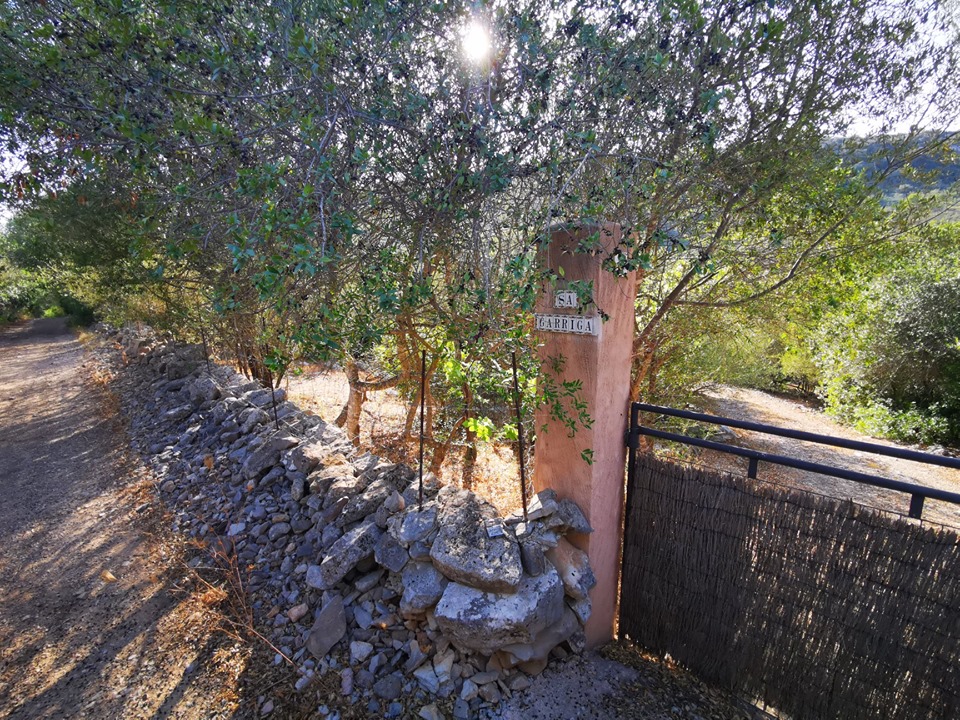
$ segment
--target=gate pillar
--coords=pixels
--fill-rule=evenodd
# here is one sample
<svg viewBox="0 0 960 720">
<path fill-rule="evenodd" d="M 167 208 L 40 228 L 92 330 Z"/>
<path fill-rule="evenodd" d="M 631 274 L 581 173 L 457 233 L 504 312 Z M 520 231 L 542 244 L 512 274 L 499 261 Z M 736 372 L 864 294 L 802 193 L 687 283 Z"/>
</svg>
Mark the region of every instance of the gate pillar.
<svg viewBox="0 0 960 720">
<path fill-rule="evenodd" d="M 536 491 L 553 488 L 560 498 L 569 498 L 580 506 L 594 530 L 591 534 L 569 534 L 568 540 L 587 553 L 598 584 L 591 590 L 592 614 L 585 627 L 588 647 L 598 646 L 613 636 L 618 595 L 626 449 L 624 439 L 628 421 L 630 373 L 635 319 L 636 272 L 621 278 L 601 266 L 622 239 L 619 224 L 566 226 L 553 230 L 549 244 L 541 251 L 541 262 L 559 275 L 555 287 L 548 283 L 537 302 L 535 319 L 543 383 L 582 382 L 578 397 L 584 401 L 592 423 L 588 428 L 579 423 L 574 434 L 552 414 L 549 406 L 538 408 L 535 418 L 536 436 L 533 483 Z M 566 416 L 576 418 L 577 412 L 569 399 L 563 401 Z M 578 245 L 592 249 L 587 253 L 577 251 Z M 584 296 L 592 285 L 592 298 Z"/>
</svg>

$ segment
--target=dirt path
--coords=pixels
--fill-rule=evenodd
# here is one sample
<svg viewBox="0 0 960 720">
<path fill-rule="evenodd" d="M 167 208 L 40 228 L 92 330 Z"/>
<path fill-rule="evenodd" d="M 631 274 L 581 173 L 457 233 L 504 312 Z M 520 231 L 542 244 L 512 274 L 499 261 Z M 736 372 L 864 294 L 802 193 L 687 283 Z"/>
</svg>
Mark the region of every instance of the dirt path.
<svg viewBox="0 0 960 720">
<path fill-rule="evenodd" d="M 840 448 L 832 447 L 736 429 L 736 443 L 741 446 L 903 481 L 960 492 L 960 471 Z M 897 444 L 871 438 L 837 423 L 816 409 L 760 391 L 720 386 L 704 393 L 708 412 L 728 417 L 891 446 Z M 859 503 L 888 511 L 906 514 L 909 507 L 909 498 L 905 494 L 789 468 L 774 467 L 761 463 L 758 477 L 821 493 L 835 498 L 849 498 Z M 960 527 L 960 506 L 929 500 L 924 505 L 923 519 Z M 747 460 L 707 452 L 702 456 L 707 464 L 734 472 L 743 472 Z"/>
<path fill-rule="evenodd" d="M 79 342 L 60 319 L 46 319 L 6 329 L 0 336 L 0 718 L 213 718 L 234 716 L 237 673 L 231 663 L 211 661 L 213 650 L 223 651 L 222 641 L 212 635 L 202 604 L 177 588 L 185 588 L 176 548 L 144 530 L 160 528 L 161 518 L 152 498 L 144 470 L 126 455 L 127 439 L 111 408 L 109 394 L 84 375 L 84 355 Z"/>
</svg>

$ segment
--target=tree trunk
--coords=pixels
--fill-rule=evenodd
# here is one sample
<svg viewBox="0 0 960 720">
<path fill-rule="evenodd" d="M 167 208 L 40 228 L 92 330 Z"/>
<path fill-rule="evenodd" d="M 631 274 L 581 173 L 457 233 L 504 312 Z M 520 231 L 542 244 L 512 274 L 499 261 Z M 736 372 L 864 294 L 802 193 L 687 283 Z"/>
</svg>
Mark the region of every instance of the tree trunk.
<svg viewBox="0 0 960 720">
<path fill-rule="evenodd" d="M 336 425 L 344 428 L 348 437 L 355 446 L 360 446 L 360 419 L 363 405 L 368 391 L 383 390 L 396 385 L 399 381 L 399 375 L 372 382 L 360 380 L 359 366 L 354 359 L 348 358 L 345 363 L 344 369 L 348 381 L 349 393 L 347 401 L 335 421 Z"/>
<path fill-rule="evenodd" d="M 461 416 L 453 426 L 445 442 L 435 444 L 430 463 L 429 471 L 438 476 L 444 461 L 455 438 L 465 422 L 466 416 Z"/>
<path fill-rule="evenodd" d="M 360 418 L 365 397 L 365 390 L 360 382 L 358 366 L 353 359 L 348 359 L 345 364 L 345 373 L 348 381 L 349 389 L 348 399 L 335 423 L 344 428 L 348 438 L 354 446 L 360 446 Z"/>
</svg>

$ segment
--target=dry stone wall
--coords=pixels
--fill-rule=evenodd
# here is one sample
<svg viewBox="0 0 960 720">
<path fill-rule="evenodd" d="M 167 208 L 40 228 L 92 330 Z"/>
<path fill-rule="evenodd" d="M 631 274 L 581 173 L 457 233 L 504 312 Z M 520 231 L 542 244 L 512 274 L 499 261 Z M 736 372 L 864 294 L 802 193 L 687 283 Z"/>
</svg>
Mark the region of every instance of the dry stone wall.
<svg viewBox="0 0 960 720">
<path fill-rule="evenodd" d="M 271 626 L 270 640 L 299 667 L 297 689 L 306 693 L 316 675 L 339 672 L 343 694 L 390 718 L 404 714 L 404 699 L 429 702 L 431 695 L 452 699 L 455 718 L 479 717 L 506 695 L 524 689 L 550 658 L 583 650 L 583 625 L 590 613 L 589 591 L 594 582 L 586 556 L 563 539 L 566 533 L 591 531 L 578 507 L 547 490 L 532 499 L 526 523 L 517 515 L 501 519 L 492 506 L 473 494 L 425 477 L 423 506 L 413 470 L 355 450 L 342 431 L 288 402 L 282 389 L 271 391 L 223 366 L 207 363 L 199 346 L 178 346 L 130 328 L 110 334 L 123 350 L 126 366 L 118 381 L 136 445 L 159 472 L 161 497 L 175 512 L 174 528 L 234 555 L 239 567 L 248 570 L 246 581 L 257 617 Z"/>
</svg>

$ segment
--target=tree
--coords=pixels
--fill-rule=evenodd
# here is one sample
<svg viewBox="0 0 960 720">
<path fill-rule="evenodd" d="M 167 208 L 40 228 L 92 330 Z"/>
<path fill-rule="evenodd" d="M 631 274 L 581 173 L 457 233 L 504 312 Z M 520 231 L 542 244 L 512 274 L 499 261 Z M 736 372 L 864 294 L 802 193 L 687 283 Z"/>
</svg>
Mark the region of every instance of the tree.
<svg viewBox="0 0 960 720">
<path fill-rule="evenodd" d="M 956 107 L 954 29 L 942 7 L 895 0 L 878 5 L 860 0 L 691 3 L 679 0 L 611 6 L 604 2 L 493 3 L 481 13 L 468 4 L 280 2 L 265 7 L 214 0 L 132 5 L 90 2 L 7 3 L 0 14 L 0 113 L 4 143 L 27 166 L 10 172 L 3 185 L 6 199 L 23 201 L 92 180 L 113 184 L 114 193 L 138 198 L 137 224 L 151 251 L 137 259 L 208 319 L 245 368 L 274 384 L 296 358 L 330 356 L 357 367 L 381 338 L 396 347 L 399 379 L 407 388 L 420 351 L 470 367 L 472 352 L 489 353 L 527 335 L 530 300 L 545 279 L 531 258 L 553 222 L 610 220 L 625 226 L 624 241 L 607 263 L 613 272 L 642 268 L 633 393 L 655 384 L 673 331 L 696 324 L 679 322 L 714 308 L 766 298 L 802 273 L 818 253 L 841 251 L 845 228 L 875 216 L 869 187 L 910 159 L 918 144 L 948 147 L 953 136 L 912 133 L 883 147 L 889 156 L 880 175 L 857 181 L 856 168 L 838 163 L 826 140 L 842 131 L 850 107 L 885 113 L 885 102 L 913 97 L 931 81 L 943 80 L 939 107 Z M 495 41 L 490 58 L 476 66 L 461 61 L 459 30 L 472 15 L 489 24 Z M 365 380 L 357 372 L 351 409 L 356 418 Z M 469 408 L 470 387 L 448 397 Z"/>
</svg>

